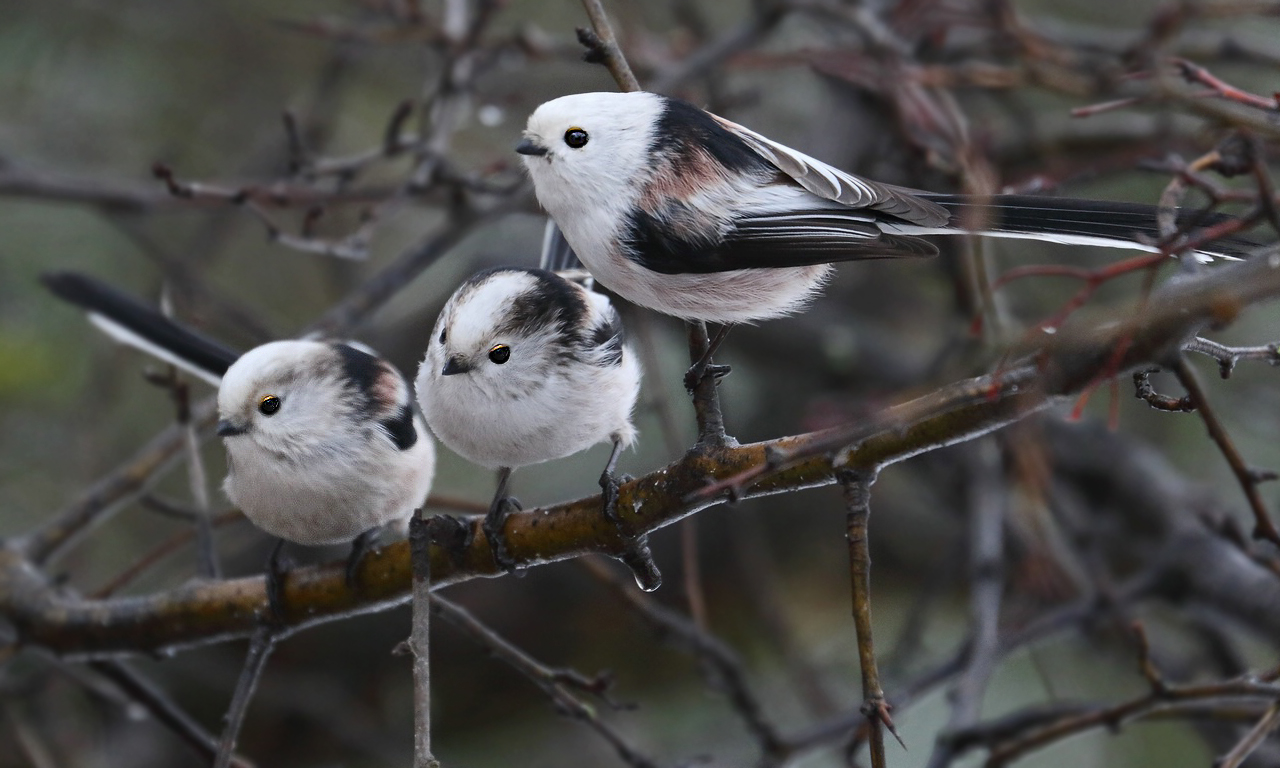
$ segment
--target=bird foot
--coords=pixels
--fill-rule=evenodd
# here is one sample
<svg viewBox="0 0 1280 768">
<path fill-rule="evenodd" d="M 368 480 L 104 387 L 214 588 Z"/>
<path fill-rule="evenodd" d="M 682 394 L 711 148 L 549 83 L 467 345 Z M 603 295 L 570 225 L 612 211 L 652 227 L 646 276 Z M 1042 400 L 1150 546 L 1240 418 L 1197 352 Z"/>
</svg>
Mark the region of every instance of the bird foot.
<svg viewBox="0 0 1280 768">
<path fill-rule="evenodd" d="M 516 571 L 516 565 L 508 550 L 505 537 L 503 531 L 506 520 L 512 511 L 519 511 L 523 508 L 517 498 L 509 496 L 502 496 L 495 499 L 483 523 L 483 528 L 485 535 L 489 542 L 495 564 L 502 570 L 508 573 Z"/>
<path fill-rule="evenodd" d="M 731 366 L 724 364 L 716 364 L 708 361 L 700 362 L 691 366 L 686 372 L 684 378 L 684 384 L 687 392 L 692 395 L 699 383 L 707 376 L 711 376 L 717 383 L 731 372 Z"/>
</svg>

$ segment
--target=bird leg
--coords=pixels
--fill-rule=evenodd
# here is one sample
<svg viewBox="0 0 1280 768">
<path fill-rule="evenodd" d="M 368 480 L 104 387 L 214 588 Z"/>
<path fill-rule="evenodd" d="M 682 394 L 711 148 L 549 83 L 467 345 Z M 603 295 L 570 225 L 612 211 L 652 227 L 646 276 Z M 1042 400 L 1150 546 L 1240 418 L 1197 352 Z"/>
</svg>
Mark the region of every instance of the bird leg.
<svg viewBox="0 0 1280 768">
<path fill-rule="evenodd" d="M 360 563 L 375 542 L 380 531 L 380 527 L 373 527 L 357 535 L 353 541 L 350 553 L 346 562 L 345 575 L 345 582 L 348 588 L 354 588 Z"/>
<path fill-rule="evenodd" d="M 288 557 L 283 555 L 283 550 L 286 543 L 284 539 L 279 539 L 268 557 L 265 568 L 266 590 L 270 614 L 268 623 L 282 624 L 284 619 L 283 604 L 283 594 L 285 583 L 285 579 L 292 564 Z"/>
<path fill-rule="evenodd" d="M 692 394 L 700 380 L 708 374 L 718 380 L 729 374 L 731 370 L 731 366 L 712 363 L 713 357 L 724 341 L 732 325 L 721 325 L 709 341 L 705 352 L 685 373 L 684 382 L 686 390 Z"/>
<path fill-rule="evenodd" d="M 614 472 L 622 447 L 621 437 L 615 435 L 613 439 L 612 450 L 599 480 L 599 484 L 602 489 L 603 503 L 603 510 L 605 517 L 613 523 L 623 535 L 626 535 L 622 528 L 622 523 L 617 506 L 620 485 L 626 478 L 619 478 Z"/>
<path fill-rule="evenodd" d="M 509 573 L 515 570 L 515 564 L 508 551 L 503 531 L 506 519 L 512 510 L 520 510 L 521 506 L 518 500 L 507 494 L 512 469 L 508 467 L 501 467 L 498 474 L 498 486 L 489 510 L 483 522 L 483 529 L 490 545 L 495 563 L 499 568 Z"/>
</svg>

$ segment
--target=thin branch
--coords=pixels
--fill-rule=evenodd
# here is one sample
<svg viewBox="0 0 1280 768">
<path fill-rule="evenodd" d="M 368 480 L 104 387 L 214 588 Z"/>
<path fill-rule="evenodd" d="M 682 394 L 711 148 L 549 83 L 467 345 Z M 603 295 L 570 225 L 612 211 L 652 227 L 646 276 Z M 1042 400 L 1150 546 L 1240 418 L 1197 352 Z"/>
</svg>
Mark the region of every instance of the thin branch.
<svg viewBox="0 0 1280 768">
<path fill-rule="evenodd" d="M 602 4 L 600 0 L 582 0 L 583 7 L 592 25 L 592 30 L 578 28 L 578 41 L 588 49 L 583 59 L 592 63 L 603 64 L 609 71 L 622 91 L 627 92 L 640 91 L 641 87 L 620 49 Z"/>
<path fill-rule="evenodd" d="M 1258 489 L 1259 483 L 1277 478 L 1275 471 L 1255 469 L 1247 464 L 1209 402 L 1197 375 L 1184 356 L 1178 355 L 1171 367 L 1206 426 L 1210 437 L 1217 445 L 1239 482 L 1255 518 L 1254 538 L 1268 540 L 1280 547 L 1280 532 L 1274 524 Z"/>
<path fill-rule="evenodd" d="M 245 663 L 237 682 L 224 722 L 224 729 L 218 742 L 216 755 L 213 762 L 213 768 L 228 768 L 231 762 L 247 710 L 263 671 L 277 640 L 276 630 L 269 619 L 260 621 L 251 637 Z"/>
<path fill-rule="evenodd" d="M 625 763 L 634 768 L 657 768 L 657 764 L 650 758 L 642 754 L 614 727 L 600 718 L 594 707 L 587 704 L 569 690 L 570 686 L 596 693 L 605 686 L 570 671 L 548 668 L 494 632 L 461 607 L 436 595 L 431 596 L 432 609 L 435 613 L 501 661 L 506 663 L 533 683 L 549 697 L 561 713 L 584 723 L 610 744 Z"/>
<path fill-rule="evenodd" d="M 8 701 L 3 705 L 3 709 L 9 720 L 22 754 L 27 758 L 33 768 L 57 768 L 60 764 L 46 745 L 15 701 Z"/>
<path fill-rule="evenodd" d="M 760 699 L 747 684 L 744 663 L 727 644 L 689 619 L 665 607 L 602 565 L 597 559 L 585 558 L 579 562 L 594 576 L 604 582 L 664 638 L 697 658 L 711 686 L 724 692 L 733 708 L 758 743 L 767 765 L 783 759 L 785 748 L 776 728 L 766 716 Z"/>
<path fill-rule="evenodd" d="M 430 583 L 429 526 L 423 510 L 418 510 L 411 519 L 409 537 L 412 567 L 412 627 L 407 649 L 412 657 L 414 688 L 414 768 L 439 768 L 440 763 L 433 755 L 431 744 L 431 708 L 430 639 L 431 587 Z"/>
<path fill-rule="evenodd" d="M 1233 373 L 1237 363 L 1243 360 L 1262 361 L 1274 366 L 1280 365 L 1280 341 L 1261 346 L 1231 347 L 1197 336 L 1183 346 L 1184 351 L 1194 352 L 1209 356 L 1218 362 L 1222 378 L 1227 379 Z"/>
<path fill-rule="evenodd" d="M 90 661 L 90 666 L 120 688 L 133 701 L 141 705 L 158 721 L 170 729 L 206 759 L 212 761 L 216 755 L 218 740 L 189 715 L 166 693 L 149 680 L 122 662 L 110 660 Z M 242 758 L 233 757 L 232 765 L 244 767 L 250 764 Z"/>
<path fill-rule="evenodd" d="M 1238 768 L 1265 740 L 1280 724 L 1280 701 L 1271 705 L 1257 722 L 1241 739 L 1233 748 L 1214 763 L 1215 768 Z"/>
<path fill-rule="evenodd" d="M 1152 409 L 1168 412 L 1191 412 L 1195 410 L 1195 405 L 1189 396 L 1177 398 L 1161 394 L 1155 391 L 1149 380 L 1151 374 L 1159 372 L 1160 368 L 1150 368 L 1134 372 L 1133 377 L 1135 388 L 1135 397 L 1146 402 Z"/>
<path fill-rule="evenodd" d="M 1004 580 L 1004 529 L 1007 504 L 1001 483 L 1002 475 L 999 452 L 993 438 L 976 441 L 971 460 L 965 464 L 968 487 L 970 595 L 971 630 L 966 667 L 953 689 L 951 701 L 952 711 L 945 730 L 939 737 L 928 764 L 932 768 L 943 768 L 953 761 L 953 743 L 946 734 L 970 727 L 980 719 L 983 699 L 990 678 L 995 671 L 999 647 L 999 619 Z"/>
<path fill-rule="evenodd" d="M 1271 682 L 1260 682 L 1250 677 L 1201 685 L 1169 686 L 1161 691 L 1153 690 L 1145 695 L 1110 706 L 1089 708 L 1081 712 L 1069 712 L 1031 730 L 1018 729 L 1015 736 L 993 748 L 985 764 L 991 768 L 1006 765 L 1033 751 L 1072 735 L 1096 728 L 1116 729 L 1125 723 L 1142 718 L 1173 703 L 1197 702 L 1201 703 L 1225 699 L 1280 699 L 1280 687 Z"/>
<path fill-rule="evenodd" d="M 856 642 L 862 677 L 862 713 L 870 724 L 869 740 L 870 761 L 873 768 L 887 768 L 883 730 L 887 729 L 902 743 L 890 714 L 891 709 L 880 683 L 872 636 L 868 525 L 870 510 L 870 489 L 875 477 L 871 474 L 842 469 L 837 474 L 843 489 L 847 515 L 846 532 L 849 550 L 852 591 L 852 612 L 856 634 Z"/>
</svg>

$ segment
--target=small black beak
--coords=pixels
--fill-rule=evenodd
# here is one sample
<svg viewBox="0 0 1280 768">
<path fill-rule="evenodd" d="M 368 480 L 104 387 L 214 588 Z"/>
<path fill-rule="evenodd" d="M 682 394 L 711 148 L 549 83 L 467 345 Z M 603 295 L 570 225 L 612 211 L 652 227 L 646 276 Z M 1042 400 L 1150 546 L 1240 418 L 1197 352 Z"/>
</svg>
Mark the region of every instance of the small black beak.
<svg viewBox="0 0 1280 768">
<path fill-rule="evenodd" d="M 520 154 L 530 156 L 543 156 L 548 153 L 548 149 L 525 136 L 515 147 L 515 151 Z"/>
<path fill-rule="evenodd" d="M 216 434 L 220 437 L 227 437 L 241 435 L 245 433 L 247 429 L 243 427 L 238 427 L 228 420 L 221 420 L 217 423 Z"/>
<path fill-rule="evenodd" d="M 455 355 L 449 358 L 440 374 L 447 376 L 469 372 L 472 368 L 460 358 Z"/>
</svg>

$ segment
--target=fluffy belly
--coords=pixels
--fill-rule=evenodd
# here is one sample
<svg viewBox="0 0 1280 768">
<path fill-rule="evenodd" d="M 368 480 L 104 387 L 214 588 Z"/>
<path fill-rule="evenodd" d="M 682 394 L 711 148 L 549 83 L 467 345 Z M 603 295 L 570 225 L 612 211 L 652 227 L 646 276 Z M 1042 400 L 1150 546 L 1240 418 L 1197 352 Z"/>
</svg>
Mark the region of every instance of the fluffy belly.
<svg viewBox="0 0 1280 768">
<path fill-rule="evenodd" d="M 283 478 L 280 473 L 271 473 L 271 477 L 249 471 L 238 471 L 228 475 L 224 488 L 227 495 L 255 525 L 272 535 L 303 545 L 320 545 L 350 542 L 361 533 L 407 516 L 412 510 L 412 503 L 400 504 L 356 476 L 322 482 L 324 490 L 297 482 L 295 478 Z"/>
<path fill-rule="evenodd" d="M 729 324 L 746 323 L 788 315 L 800 310 L 812 299 L 826 281 L 832 270 L 829 264 L 790 268 L 741 270 L 723 273 L 666 275 L 648 270 L 629 261 L 611 262 L 605 265 L 587 265 L 603 285 L 636 304 L 679 318 Z"/>
</svg>

